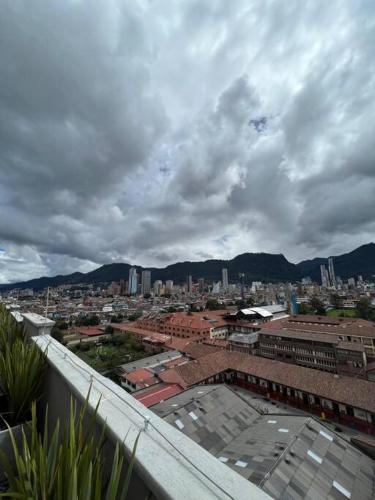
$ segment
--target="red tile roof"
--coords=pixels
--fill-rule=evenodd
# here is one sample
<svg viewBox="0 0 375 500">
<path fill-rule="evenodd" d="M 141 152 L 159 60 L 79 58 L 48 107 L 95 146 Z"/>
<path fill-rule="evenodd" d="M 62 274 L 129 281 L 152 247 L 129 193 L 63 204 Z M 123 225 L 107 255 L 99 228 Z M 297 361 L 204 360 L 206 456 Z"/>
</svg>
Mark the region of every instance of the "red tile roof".
<svg viewBox="0 0 375 500">
<path fill-rule="evenodd" d="M 269 322 L 264 325 L 268 330 L 275 329 L 283 329 L 330 334 L 341 335 L 357 336 L 375 338 L 375 324 L 369 321 L 353 318 L 337 318 L 303 315 L 296 315 L 281 319 Z"/>
<path fill-rule="evenodd" d="M 121 377 L 130 382 L 138 386 L 147 387 L 151 385 L 154 385 L 158 383 L 158 379 L 154 376 L 153 372 L 148 369 L 144 368 L 140 368 L 130 373 L 125 373 L 121 374 Z"/>
<path fill-rule="evenodd" d="M 173 350 L 178 350 L 182 352 L 184 352 L 184 351 L 188 345 L 193 344 L 197 342 L 202 340 L 201 337 L 180 338 L 172 337 L 171 340 L 166 343 L 166 347 Z"/>
<path fill-rule="evenodd" d="M 196 344 L 191 344 L 187 346 L 184 350 L 184 353 L 195 359 L 197 359 L 207 355 L 218 351 L 219 349 L 218 347 L 214 347 L 209 345 L 194 343 Z"/>
<path fill-rule="evenodd" d="M 279 384 L 362 409 L 375 413 L 375 387 L 373 382 L 342 376 L 336 376 L 326 372 L 289 364 L 260 357 L 225 350 L 221 350 L 159 374 L 162 381 L 178 383 L 184 387 L 189 387 L 227 370 L 234 370 L 261 378 Z"/>
<path fill-rule="evenodd" d="M 96 326 L 92 326 L 90 327 L 78 327 L 76 330 L 79 334 L 87 336 L 99 336 L 105 334 L 103 328 Z"/>
<path fill-rule="evenodd" d="M 140 393 L 134 393 L 135 400 L 136 399 L 142 403 L 147 407 L 149 407 L 167 399 L 171 398 L 171 397 L 183 392 L 183 388 L 177 384 L 165 384 L 163 383 Z"/>
</svg>

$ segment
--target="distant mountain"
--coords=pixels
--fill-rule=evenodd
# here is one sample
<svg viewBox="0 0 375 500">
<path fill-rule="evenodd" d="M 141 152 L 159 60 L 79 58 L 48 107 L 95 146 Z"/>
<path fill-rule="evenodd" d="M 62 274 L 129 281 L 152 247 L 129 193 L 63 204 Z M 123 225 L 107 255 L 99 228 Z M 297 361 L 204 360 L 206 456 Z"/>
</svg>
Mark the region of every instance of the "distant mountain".
<svg viewBox="0 0 375 500">
<path fill-rule="evenodd" d="M 332 256 L 336 275 L 344 279 L 361 275 L 364 277 L 369 277 L 375 274 L 375 243 L 370 243 L 361 246 L 351 252 L 337 256 Z M 301 275 L 305 276 L 309 276 L 315 281 L 320 282 L 321 277 L 320 272 L 320 264 L 327 265 L 327 259 L 321 258 L 315 258 L 315 259 L 303 261 L 296 265 Z"/>
<path fill-rule="evenodd" d="M 253 253 L 244 253 L 230 260 L 223 260 L 213 259 L 201 262 L 181 262 L 170 265 L 164 268 L 150 268 L 152 275 L 152 281 L 159 280 L 165 281 L 170 279 L 177 283 L 185 283 L 187 275 L 192 275 L 194 281 L 202 277 L 208 280 L 221 280 L 221 272 L 224 267 L 228 269 L 229 280 L 233 282 L 238 281 L 239 273 L 245 273 L 245 282 L 258 281 L 272 282 L 285 281 L 297 282 L 304 276 L 309 276 L 314 280 L 320 282 L 320 264 L 327 264 L 327 259 L 319 258 L 303 261 L 298 264 L 291 263 L 281 254 Z M 0 290 L 6 290 L 14 288 L 31 288 L 38 290 L 48 287 L 52 287 L 64 284 L 83 284 L 106 283 L 123 279 L 128 279 L 130 265 L 126 263 L 114 263 L 102 266 L 88 273 L 75 273 L 63 276 L 45 277 L 17 283 L 0 285 Z M 365 278 L 375 274 L 375 244 L 371 243 L 362 246 L 349 253 L 333 257 L 336 274 L 345 279 L 362 274 Z M 140 266 L 135 266 L 140 273 L 145 269 Z"/>
</svg>

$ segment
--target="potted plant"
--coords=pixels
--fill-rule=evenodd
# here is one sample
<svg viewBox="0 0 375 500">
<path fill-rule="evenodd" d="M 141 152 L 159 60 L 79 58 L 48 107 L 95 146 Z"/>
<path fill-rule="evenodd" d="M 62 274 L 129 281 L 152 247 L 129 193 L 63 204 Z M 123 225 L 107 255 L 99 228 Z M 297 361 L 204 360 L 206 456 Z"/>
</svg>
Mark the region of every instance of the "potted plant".
<svg viewBox="0 0 375 500">
<path fill-rule="evenodd" d="M 22 442 L 19 446 L 10 429 L 15 467 L 10 463 L 9 457 L 0 450 L 0 457 L 5 469 L 8 485 L 7 491 L 0 495 L 4 497 L 51 500 L 75 500 L 79 499 L 94 500 L 98 499 L 113 500 L 122 500 L 126 498 L 131 478 L 139 435 L 136 440 L 126 473 L 123 477 L 123 459 L 118 442 L 113 455 L 110 473 L 106 475 L 103 468 L 104 460 L 103 452 L 104 436 L 104 428 L 98 441 L 93 431 L 96 425 L 98 405 L 93 413 L 89 416 L 87 409 L 88 396 L 78 415 L 74 411 L 75 404 L 71 398 L 69 418 L 62 433 L 60 427 L 60 423 L 58 419 L 50 436 L 48 428 L 48 409 L 46 410 L 44 430 L 39 433 L 35 401 L 32 406 L 32 419 L 28 425 L 29 433 L 22 429 Z"/>
<path fill-rule="evenodd" d="M 43 376 L 47 368 L 46 356 L 35 344 L 28 342 L 23 330 L 4 307 L 0 311 L 0 385 L 2 392 L 0 400 L 0 448 L 6 453 L 10 453 L 12 446 L 9 432 L 9 428 L 13 428 L 13 438 L 20 440 L 22 424 L 31 418 L 31 410 L 32 402 L 40 398 L 42 391 Z M 0 480 L 4 477 L 0 470 Z"/>
</svg>

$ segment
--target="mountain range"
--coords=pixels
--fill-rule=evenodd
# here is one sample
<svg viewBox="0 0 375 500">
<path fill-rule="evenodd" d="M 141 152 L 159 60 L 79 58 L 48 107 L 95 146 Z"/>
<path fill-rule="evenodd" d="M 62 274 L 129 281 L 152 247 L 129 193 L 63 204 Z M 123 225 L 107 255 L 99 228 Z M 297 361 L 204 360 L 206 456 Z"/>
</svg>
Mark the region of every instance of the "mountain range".
<svg viewBox="0 0 375 500">
<path fill-rule="evenodd" d="M 245 282 L 257 281 L 272 282 L 298 282 L 305 276 L 309 276 L 315 281 L 320 282 L 320 264 L 327 264 L 327 258 L 317 258 L 303 261 L 297 264 L 290 263 L 282 254 L 254 253 L 244 253 L 230 260 L 212 259 L 200 262 L 180 262 L 161 268 L 148 268 L 152 274 L 152 281 L 159 280 L 172 280 L 176 283 L 186 282 L 187 275 L 192 275 L 194 281 L 202 277 L 208 280 L 220 280 L 222 268 L 228 268 L 229 282 L 237 282 L 239 273 L 245 273 Z M 43 277 L 23 282 L 0 285 L 0 290 L 4 291 L 15 288 L 31 288 L 35 290 L 66 284 L 83 284 L 106 283 L 128 278 L 130 267 L 136 267 L 139 273 L 146 268 L 139 266 L 132 266 L 126 263 L 113 263 L 104 265 L 88 273 L 77 272 L 67 275 L 59 275 L 52 277 Z M 360 246 L 351 252 L 333 257 L 335 273 L 343 279 L 360 275 L 367 278 L 375 274 L 375 242 Z"/>
</svg>

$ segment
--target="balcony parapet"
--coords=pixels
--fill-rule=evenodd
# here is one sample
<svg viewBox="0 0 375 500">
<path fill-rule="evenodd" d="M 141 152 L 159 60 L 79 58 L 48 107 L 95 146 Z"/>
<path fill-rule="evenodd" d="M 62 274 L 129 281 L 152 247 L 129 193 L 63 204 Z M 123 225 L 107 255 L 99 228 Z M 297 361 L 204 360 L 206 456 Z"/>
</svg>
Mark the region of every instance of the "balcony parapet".
<svg viewBox="0 0 375 500">
<path fill-rule="evenodd" d="M 135 473 L 156 499 L 203 499 L 262 500 L 271 499 L 267 494 L 218 460 L 192 440 L 150 411 L 114 382 L 98 373 L 60 343 L 48 335 L 40 335 L 32 339 L 43 350 L 47 349 L 47 356 L 50 368 L 47 378 L 45 399 L 48 404 L 50 414 L 63 420 L 69 409 L 68 401 L 71 393 L 82 403 L 88 394 L 90 386 L 89 406 L 93 411 L 100 398 L 100 403 L 97 415 L 99 421 L 98 425 L 106 424 L 106 436 L 112 443 L 123 442 L 123 448 L 126 459 L 130 457 L 137 436 L 141 433 L 136 453 Z"/>
</svg>

